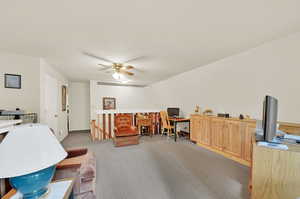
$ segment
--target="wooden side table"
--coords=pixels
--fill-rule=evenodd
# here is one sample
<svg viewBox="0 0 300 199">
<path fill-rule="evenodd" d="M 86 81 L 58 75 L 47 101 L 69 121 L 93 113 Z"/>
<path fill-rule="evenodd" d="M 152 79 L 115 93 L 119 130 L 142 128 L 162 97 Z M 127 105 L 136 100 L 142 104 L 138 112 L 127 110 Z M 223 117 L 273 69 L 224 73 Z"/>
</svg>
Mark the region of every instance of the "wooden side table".
<svg viewBox="0 0 300 199">
<path fill-rule="evenodd" d="M 44 199 L 73 199 L 73 194 L 72 192 L 74 184 L 74 179 L 72 178 L 68 178 L 60 180 L 51 182 L 49 186 L 49 193 L 42 198 Z M 10 199 L 16 194 L 16 190 L 14 189 L 13 189 L 5 195 L 2 199 Z M 20 199 L 22 199 L 21 197 Z"/>
<path fill-rule="evenodd" d="M 139 134 L 143 134 L 141 132 L 141 128 L 144 127 L 148 128 L 148 131 L 151 137 L 153 134 L 153 129 L 151 129 L 152 123 L 152 122 L 151 118 L 138 118 L 137 121 L 138 128 Z"/>
</svg>

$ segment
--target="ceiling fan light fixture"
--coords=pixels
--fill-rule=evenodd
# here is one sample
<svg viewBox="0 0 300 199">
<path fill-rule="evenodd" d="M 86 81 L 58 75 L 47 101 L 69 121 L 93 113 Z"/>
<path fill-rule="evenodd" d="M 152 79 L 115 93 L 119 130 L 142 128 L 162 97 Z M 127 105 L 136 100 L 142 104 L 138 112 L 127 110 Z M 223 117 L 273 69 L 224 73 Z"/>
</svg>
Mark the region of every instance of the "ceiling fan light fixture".
<svg viewBox="0 0 300 199">
<path fill-rule="evenodd" d="M 118 72 L 114 72 L 112 75 L 112 76 L 115 80 L 119 80 L 120 81 L 123 77 L 123 75 L 122 74 Z"/>
</svg>

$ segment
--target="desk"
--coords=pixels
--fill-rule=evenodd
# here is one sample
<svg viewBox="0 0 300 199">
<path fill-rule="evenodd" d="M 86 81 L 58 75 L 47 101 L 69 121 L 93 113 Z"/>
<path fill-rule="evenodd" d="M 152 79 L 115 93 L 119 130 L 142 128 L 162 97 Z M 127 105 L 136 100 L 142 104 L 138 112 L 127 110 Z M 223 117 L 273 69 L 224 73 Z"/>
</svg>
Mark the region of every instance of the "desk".
<svg viewBox="0 0 300 199">
<path fill-rule="evenodd" d="M 73 194 L 72 192 L 74 184 L 74 179 L 70 178 L 65 178 L 67 179 L 57 180 L 59 181 L 54 181 L 49 185 L 50 187 L 49 193 L 45 196 L 41 198 L 48 199 L 73 199 Z M 16 193 L 16 190 L 12 189 L 10 192 L 5 195 L 2 199 L 9 199 L 13 197 Z M 67 182 L 71 181 L 70 182 L 70 183 Z"/>
<path fill-rule="evenodd" d="M 174 123 L 174 128 L 175 134 L 174 138 L 176 143 L 177 139 L 177 132 L 176 134 L 177 130 L 177 124 L 180 123 L 189 123 L 189 135 L 190 133 L 190 119 L 188 118 L 169 118 L 169 122 L 170 121 Z"/>
</svg>

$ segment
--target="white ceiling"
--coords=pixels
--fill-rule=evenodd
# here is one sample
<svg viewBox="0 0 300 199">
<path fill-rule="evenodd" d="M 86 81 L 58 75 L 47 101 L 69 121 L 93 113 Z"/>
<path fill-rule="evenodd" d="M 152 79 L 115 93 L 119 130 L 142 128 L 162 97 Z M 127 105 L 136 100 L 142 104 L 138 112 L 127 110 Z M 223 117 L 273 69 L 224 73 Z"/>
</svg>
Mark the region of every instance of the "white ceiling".
<svg viewBox="0 0 300 199">
<path fill-rule="evenodd" d="M 91 79 L 95 79 L 103 81 L 112 81 L 111 76 L 97 71 L 97 60 L 83 55 L 81 51 L 87 51 L 105 58 L 121 62 L 139 56 L 145 56 L 144 58 L 130 63 L 145 72 L 138 72 L 134 78 L 134 84 L 146 84 L 164 79 L 171 76 L 209 63 L 251 48 L 266 42 L 300 30 L 300 0 L 294 0 L 228 0 L 224 1 L 216 0 L 47 0 L 28 0 L 24 1 L 16 0 L 2 0 L 0 10 L 0 50 L 34 56 L 43 57 L 66 75 L 69 79 L 77 81 L 85 81 Z"/>
</svg>

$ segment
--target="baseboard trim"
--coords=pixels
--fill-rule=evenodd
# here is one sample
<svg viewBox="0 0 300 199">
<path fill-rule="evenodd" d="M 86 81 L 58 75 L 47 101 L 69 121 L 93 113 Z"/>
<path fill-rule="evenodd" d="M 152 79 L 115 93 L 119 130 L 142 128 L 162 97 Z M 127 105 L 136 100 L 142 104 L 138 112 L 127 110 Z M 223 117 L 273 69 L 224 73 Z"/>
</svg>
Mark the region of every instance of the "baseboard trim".
<svg viewBox="0 0 300 199">
<path fill-rule="evenodd" d="M 85 129 L 87 130 L 74 130 L 68 132 L 70 133 L 90 133 L 90 129 Z"/>
</svg>

